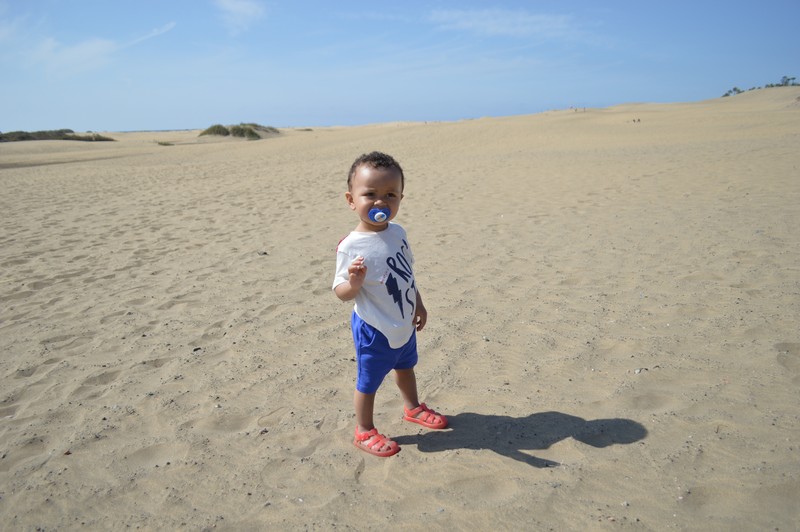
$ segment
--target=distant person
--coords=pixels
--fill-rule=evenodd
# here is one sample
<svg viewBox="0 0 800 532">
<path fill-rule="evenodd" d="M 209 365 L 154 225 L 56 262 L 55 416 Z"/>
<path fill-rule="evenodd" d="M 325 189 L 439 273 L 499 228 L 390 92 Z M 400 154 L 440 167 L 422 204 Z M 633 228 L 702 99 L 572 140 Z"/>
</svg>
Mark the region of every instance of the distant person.
<svg viewBox="0 0 800 532">
<path fill-rule="evenodd" d="M 404 403 L 404 419 L 431 429 L 445 429 L 448 424 L 447 418 L 419 402 L 414 368 L 418 359 L 416 333 L 425 327 L 427 315 L 413 272 L 414 261 L 405 230 L 393 220 L 398 213 L 404 190 L 404 176 L 401 166 L 390 156 L 377 151 L 356 158 L 350 169 L 345 197 L 350 208 L 357 214 L 359 221 L 354 230 L 339 243 L 333 289 L 338 298 L 344 301 L 356 300 L 351 320 L 357 362 L 357 375 L 354 402 L 356 418 L 354 445 L 366 452 L 383 457 L 392 456 L 400 450 L 399 445 L 376 430 L 373 419 L 375 394 L 388 373 L 394 369 L 396 382 Z"/>
</svg>

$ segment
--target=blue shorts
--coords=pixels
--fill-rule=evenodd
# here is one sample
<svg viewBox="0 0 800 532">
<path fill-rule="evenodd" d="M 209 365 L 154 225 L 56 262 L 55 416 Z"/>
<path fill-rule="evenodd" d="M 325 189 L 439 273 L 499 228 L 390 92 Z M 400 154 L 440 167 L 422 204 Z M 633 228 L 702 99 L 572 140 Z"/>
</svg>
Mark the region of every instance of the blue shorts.
<svg viewBox="0 0 800 532">
<path fill-rule="evenodd" d="M 393 369 L 409 369 L 414 367 L 418 360 L 416 335 L 414 331 L 408 342 L 402 347 L 395 349 L 390 346 L 386 337 L 380 331 L 363 321 L 354 311 L 351 320 L 351 325 L 356 352 L 357 370 L 357 377 L 356 388 L 359 392 L 367 394 L 375 393 L 388 373 Z"/>
</svg>

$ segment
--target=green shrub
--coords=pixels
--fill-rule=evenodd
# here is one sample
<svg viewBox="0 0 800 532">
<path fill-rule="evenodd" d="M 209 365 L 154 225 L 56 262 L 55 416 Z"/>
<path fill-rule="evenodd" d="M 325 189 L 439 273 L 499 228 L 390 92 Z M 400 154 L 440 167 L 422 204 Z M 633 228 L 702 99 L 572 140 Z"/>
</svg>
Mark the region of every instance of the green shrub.
<svg viewBox="0 0 800 532">
<path fill-rule="evenodd" d="M 231 132 L 224 126 L 219 124 L 215 124 L 200 133 L 200 136 L 209 135 L 228 136 Z"/>
<path fill-rule="evenodd" d="M 279 134 L 279 130 L 273 127 L 269 126 L 265 126 L 255 123 L 243 123 L 240 125 L 252 128 L 256 131 L 262 131 L 266 133 L 273 134 Z"/>
<path fill-rule="evenodd" d="M 800 85 L 796 82 L 796 78 L 788 76 L 783 76 L 779 83 L 766 84 L 764 87 L 753 87 L 748 90 L 749 91 L 759 90 L 763 88 L 785 87 L 788 86 L 796 86 Z M 721 96 L 723 97 L 727 97 L 745 92 L 741 89 L 737 87 L 734 87 Z"/>
<path fill-rule="evenodd" d="M 88 135 L 80 135 L 68 134 L 63 137 L 64 140 L 93 141 L 114 141 L 114 139 L 107 137 L 94 133 Z"/>
<path fill-rule="evenodd" d="M 23 131 L 14 131 L 6 133 L 0 135 L 0 140 L 7 142 L 15 141 L 36 140 L 31 133 Z"/>
<path fill-rule="evenodd" d="M 254 123 L 239 123 L 241 124 L 227 127 L 218 124 L 210 127 L 201 133 L 200 136 L 205 135 L 211 135 L 230 136 L 242 138 L 246 138 L 249 140 L 257 140 L 266 136 L 280 134 L 279 130 L 273 127 L 264 126 Z"/>
<path fill-rule="evenodd" d="M 231 136 L 244 138 L 246 135 L 246 128 L 240 125 L 235 125 L 237 126 L 231 126 L 230 128 L 230 132 Z"/>
<path fill-rule="evenodd" d="M 114 141 L 115 139 L 107 137 L 94 133 L 83 135 L 76 135 L 72 129 L 61 129 L 59 130 L 35 131 L 36 132 L 17 131 L 0 134 L 0 142 L 35 140 L 65 140 L 88 141 Z"/>
</svg>

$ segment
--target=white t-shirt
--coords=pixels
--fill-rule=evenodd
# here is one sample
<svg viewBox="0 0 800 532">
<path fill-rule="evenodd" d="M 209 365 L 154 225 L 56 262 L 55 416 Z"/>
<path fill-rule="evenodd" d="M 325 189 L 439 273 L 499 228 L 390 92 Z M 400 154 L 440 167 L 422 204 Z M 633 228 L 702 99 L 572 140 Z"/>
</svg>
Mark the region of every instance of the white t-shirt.
<svg viewBox="0 0 800 532">
<path fill-rule="evenodd" d="M 390 223 L 386 229 L 380 232 L 352 232 L 340 242 L 337 251 L 337 262 L 333 288 L 349 280 L 348 267 L 359 256 L 364 257 L 367 270 L 365 282 L 355 299 L 354 310 L 362 320 L 374 327 L 386 336 L 392 348 L 399 348 L 407 343 L 415 329 L 413 321 L 414 317 L 417 293 L 413 272 L 414 259 L 408 244 L 405 230 L 397 223 Z"/>
</svg>

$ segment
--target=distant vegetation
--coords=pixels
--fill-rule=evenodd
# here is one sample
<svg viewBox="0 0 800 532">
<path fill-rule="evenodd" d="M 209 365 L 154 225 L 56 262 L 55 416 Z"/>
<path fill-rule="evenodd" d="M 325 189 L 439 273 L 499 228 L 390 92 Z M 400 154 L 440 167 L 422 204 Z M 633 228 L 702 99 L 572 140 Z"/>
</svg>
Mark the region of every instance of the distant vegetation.
<svg viewBox="0 0 800 532">
<path fill-rule="evenodd" d="M 756 90 L 764 88 L 781 87 L 790 86 L 799 86 L 800 84 L 796 83 L 796 78 L 794 77 L 783 76 L 779 83 L 773 84 L 768 84 L 763 87 L 753 87 L 747 90 L 749 91 Z M 737 87 L 734 87 L 721 96 L 726 97 L 742 93 L 747 91 L 741 89 Z"/>
<path fill-rule="evenodd" d="M 33 132 L 19 131 L 4 133 L 0 133 L 0 142 L 22 141 L 33 140 L 65 140 L 88 141 L 114 141 L 115 139 L 92 133 L 85 135 L 76 135 L 72 129 L 61 129 L 59 130 L 37 131 Z"/>
<path fill-rule="evenodd" d="M 279 134 L 278 129 L 268 126 L 264 126 L 254 123 L 241 123 L 241 124 L 228 127 L 218 124 L 213 125 L 200 133 L 200 136 L 208 135 L 225 136 L 231 136 L 245 138 L 249 140 L 257 140 L 265 137 Z"/>
</svg>

